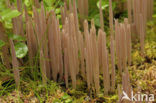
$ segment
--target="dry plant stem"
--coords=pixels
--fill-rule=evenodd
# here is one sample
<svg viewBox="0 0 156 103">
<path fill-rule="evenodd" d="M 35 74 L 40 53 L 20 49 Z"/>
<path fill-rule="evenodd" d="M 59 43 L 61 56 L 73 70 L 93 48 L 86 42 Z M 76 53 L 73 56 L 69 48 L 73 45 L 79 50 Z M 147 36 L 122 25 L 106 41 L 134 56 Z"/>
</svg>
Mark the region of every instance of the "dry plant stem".
<svg viewBox="0 0 156 103">
<path fill-rule="evenodd" d="M 119 39 L 118 37 L 119 43 L 119 66 L 121 74 L 122 76 L 122 71 L 124 70 L 123 67 L 123 46 L 122 35 L 123 33 L 122 34 L 123 30 L 123 29 L 120 23 L 119 25 Z"/>
<path fill-rule="evenodd" d="M 36 8 L 40 8 L 40 5 L 39 0 L 34 0 L 34 4 Z"/>
<path fill-rule="evenodd" d="M 19 29 L 18 27 L 19 30 L 17 31 L 20 31 L 16 33 L 19 35 L 25 36 L 24 35 L 23 22 L 22 14 L 18 17 L 17 16 L 18 22 L 17 20 L 18 25 Z M 18 11 L 22 13 L 22 4 L 22 0 L 17 0 L 17 7 Z"/>
<path fill-rule="evenodd" d="M 133 21 L 135 24 L 136 20 L 136 1 L 134 0 L 132 0 L 132 4 L 133 16 Z"/>
<path fill-rule="evenodd" d="M 111 38 L 114 40 L 114 35 L 113 30 L 114 32 L 113 25 L 113 15 L 112 4 L 112 0 L 109 0 L 109 21 L 110 33 Z"/>
<path fill-rule="evenodd" d="M 100 29 L 98 34 L 100 35 L 101 39 L 101 47 L 102 47 L 101 51 L 102 55 L 101 53 L 102 60 L 102 64 L 103 78 L 104 88 L 104 92 L 107 96 L 109 89 L 110 91 L 110 77 L 109 72 L 108 57 L 108 53 L 106 45 L 106 36 L 105 32 L 104 32 L 101 30 Z"/>
<path fill-rule="evenodd" d="M 137 25 L 137 8 L 138 10 L 137 5 L 137 1 L 136 0 L 132 0 L 132 2 L 133 6 L 132 4 L 133 10 L 133 16 L 132 14 L 133 18 L 132 16 L 133 20 L 133 25 L 132 23 L 133 29 L 132 30 L 134 34 L 137 34 L 138 30 L 136 29 L 138 28 Z M 134 38 L 136 40 L 137 35 L 135 35 Z M 138 6 L 139 6 L 139 5 L 138 4 Z"/>
<path fill-rule="evenodd" d="M 70 74 L 72 78 L 72 85 L 75 90 L 76 88 L 76 64 L 74 56 L 74 52 L 72 52 L 72 51 L 74 47 L 74 45 L 72 45 L 74 42 L 74 40 L 70 38 L 68 41 L 70 41 L 70 44 L 67 45 L 69 45 L 68 49 L 69 51 L 68 52 L 72 55 L 69 55 L 69 59 L 70 69 L 70 73 L 72 74 Z M 75 69 L 74 70 L 74 68 L 75 68 Z"/>
<path fill-rule="evenodd" d="M 101 28 L 104 32 L 104 24 L 103 17 L 102 4 L 102 0 L 100 0 L 100 9 L 99 7 L 100 13 L 100 22 Z"/>
<path fill-rule="evenodd" d="M 126 71 L 123 69 L 127 67 L 127 61 L 130 66 L 131 64 L 131 47 L 132 49 L 131 44 L 131 27 L 129 23 L 128 24 L 128 20 L 126 17 L 124 20 L 124 24 L 121 23 L 119 26 L 118 20 L 115 20 L 115 37 L 116 49 L 117 65 L 119 69 L 120 74 L 123 72 L 121 71 Z"/>
<path fill-rule="evenodd" d="M 132 93 L 131 89 L 130 78 L 129 77 L 128 68 L 126 68 L 125 71 L 125 73 L 123 73 L 122 80 L 122 86 L 123 90 L 128 96 L 129 97 L 131 98 L 131 91 Z M 131 101 L 125 101 L 125 100 L 122 102 L 127 103 L 131 103 Z"/>
<path fill-rule="evenodd" d="M 63 57 L 62 59 L 63 55 L 62 57 L 62 51 L 61 38 L 61 34 L 59 26 L 59 20 L 57 18 L 57 24 L 58 38 L 58 46 L 59 52 L 58 50 L 59 60 L 59 80 L 62 80 L 63 78 Z"/>
<path fill-rule="evenodd" d="M 127 55 L 129 67 L 131 64 L 132 59 L 131 56 L 132 47 L 131 40 L 131 28 L 130 24 L 128 24 L 127 29 L 127 43 L 128 41 L 127 46 L 127 53 L 129 55 Z"/>
<path fill-rule="evenodd" d="M 119 71 L 120 75 L 122 72 L 121 63 L 120 54 L 120 50 L 121 52 L 120 48 L 121 44 L 120 46 L 120 30 L 118 29 L 120 29 L 119 25 L 118 20 L 115 20 L 115 40 L 116 54 L 117 60 L 117 64 Z"/>
<path fill-rule="evenodd" d="M 93 73 L 94 77 L 92 78 L 94 78 L 94 82 L 97 95 L 99 92 L 100 87 L 99 84 L 100 84 L 99 81 L 99 58 L 98 51 L 98 47 L 97 43 L 98 45 L 96 38 L 96 31 L 94 23 L 91 23 L 94 25 L 92 25 L 90 33 L 91 33 L 90 36 L 91 34 L 92 43 L 92 47 L 93 53 L 92 51 L 93 55 L 92 57 L 94 58 L 92 58 L 93 62 L 92 65 L 93 63 Z"/>
<path fill-rule="evenodd" d="M 9 7 L 10 9 L 11 5 L 10 0 L 6 0 L 5 2 L 8 8 Z"/>
<path fill-rule="evenodd" d="M 49 62 L 48 58 L 49 60 L 48 47 L 47 40 L 46 29 L 47 31 L 46 19 L 44 10 L 43 3 L 41 3 L 41 10 L 40 14 L 39 11 L 38 13 L 35 7 L 33 7 L 34 17 L 35 27 L 35 31 L 37 38 L 39 48 L 43 48 L 43 54 L 45 59 L 44 59 L 46 63 L 46 66 L 47 72 L 46 76 L 50 79 L 50 66 Z"/>
<path fill-rule="evenodd" d="M 12 21 L 13 28 L 13 32 L 14 34 L 18 34 L 19 32 L 17 28 L 18 28 L 18 23 L 17 18 L 13 18 Z"/>
<path fill-rule="evenodd" d="M 35 57 L 35 54 L 33 54 L 37 52 L 35 48 L 33 48 L 34 46 L 32 42 L 33 42 L 32 39 L 32 38 L 34 34 L 31 21 L 29 21 L 31 20 L 27 21 L 26 26 L 26 30 L 27 42 L 29 50 L 29 59 L 30 61 L 29 62 L 32 67 L 33 65 L 33 57 Z"/>
<path fill-rule="evenodd" d="M 75 57 L 74 55 L 76 67 L 76 74 L 80 73 L 79 72 L 79 64 L 78 51 L 79 47 L 78 49 L 78 42 L 79 44 L 78 39 L 79 38 L 77 33 L 79 33 L 75 31 L 78 30 L 76 28 L 74 16 L 72 13 L 70 16 L 71 21 L 70 19 L 70 26 L 69 27 L 74 29 L 70 29 L 70 35 L 71 33 L 73 37 L 72 38 L 74 41 L 74 53 Z M 77 39 L 77 37 L 78 37 L 78 38 Z"/>
<path fill-rule="evenodd" d="M 71 14 L 69 16 L 69 29 L 70 27 L 69 32 L 70 36 L 69 34 L 69 39 L 71 43 L 70 44 L 71 59 L 69 60 L 72 60 L 70 64 L 71 64 L 70 70 L 71 68 L 72 71 L 71 72 L 72 74 L 70 75 L 73 75 L 73 87 L 76 88 L 76 76 L 79 72 L 79 67 L 78 52 L 78 43 L 77 45 L 78 41 L 77 43 L 76 33 L 76 29 L 74 20 L 74 16 L 75 15 Z"/>
<path fill-rule="evenodd" d="M 42 48 L 41 47 L 40 54 L 40 65 L 42 76 L 42 80 L 43 84 L 46 84 L 47 82 L 47 78 L 46 73 L 47 75 L 46 70 L 46 63 L 43 52 Z"/>
<path fill-rule="evenodd" d="M 62 25 L 66 24 L 65 23 L 65 17 L 66 19 L 65 14 L 64 9 L 65 8 L 61 7 L 61 17 Z"/>
<path fill-rule="evenodd" d="M 2 60 L 3 64 L 8 68 L 6 69 L 10 69 L 11 68 L 10 61 L 9 56 L 10 58 L 9 49 L 9 45 L 5 44 L 5 46 L 3 46 L 1 50 L 2 50 Z M 5 35 L 5 30 L 1 22 L 0 23 L 0 40 L 4 41 L 6 44 L 8 42 L 8 38 L 6 34 Z"/>
<path fill-rule="evenodd" d="M 115 56 L 114 47 L 115 49 L 114 44 L 114 35 L 113 22 L 113 17 L 112 4 L 112 0 L 109 0 L 109 19 L 110 33 L 110 37 L 111 45 L 110 50 L 111 48 L 110 52 L 111 50 L 111 65 L 112 71 L 111 78 L 112 76 L 111 81 L 112 85 L 111 86 L 111 91 L 114 92 L 115 86 L 115 79 L 114 81 L 115 77 Z"/>
<path fill-rule="evenodd" d="M 131 95 L 132 89 L 130 81 L 130 77 L 129 72 L 127 67 L 125 72 L 127 80 L 127 82 L 126 80 L 127 84 L 127 93 L 130 98 L 131 98 Z"/>
<path fill-rule="evenodd" d="M 79 27 L 78 17 L 77 12 L 76 0 L 73 0 L 73 12 L 75 23 L 76 32 L 78 33 Z M 77 33 L 77 35 L 78 35 L 78 34 Z"/>
<path fill-rule="evenodd" d="M 127 65 L 128 55 L 128 38 L 129 40 L 128 35 L 128 18 L 125 18 L 124 21 L 125 34 L 125 44 L 126 42 L 125 47 L 125 51 L 126 59 L 126 63 Z"/>
<path fill-rule="evenodd" d="M 64 3 L 67 4 L 67 0 L 64 0 Z"/>
<path fill-rule="evenodd" d="M 140 27 L 141 29 L 140 24 L 140 19 L 139 15 L 141 14 L 143 17 L 143 21 L 142 21 L 144 26 L 144 30 L 146 33 L 146 24 L 148 19 L 149 21 L 152 17 L 153 11 L 153 0 L 143 0 L 145 1 L 139 0 L 133 0 L 133 4 L 132 2 L 133 6 L 133 16 L 132 14 L 133 21 L 135 26 L 134 26 L 136 31 L 135 33 L 134 28 L 132 28 L 132 32 L 138 35 L 137 36 L 139 39 L 140 37 Z"/>
<path fill-rule="evenodd" d="M 85 67 L 85 63 L 84 50 L 85 46 L 84 48 L 84 42 L 83 35 L 79 33 L 80 43 L 80 47 L 81 61 L 81 70 L 82 76 L 85 80 L 86 78 L 85 79 L 86 72 Z"/>
<path fill-rule="evenodd" d="M 63 32 L 63 42 L 66 44 L 63 44 L 63 49 L 65 50 L 66 47 L 67 49 L 67 53 L 66 53 L 68 58 L 67 58 L 69 61 L 69 73 L 71 77 L 72 81 L 72 84 L 73 88 L 76 88 L 76 76 L 79 72 L 79 67 L 78 52 L 78 41 L 76 37 L 77 35 L 78 37 L 76 30 L 76 28 L 74 16 L 73 14 L 69 14 L 69 22 L 67 17 L 65 23 L 64 28 L 65 30 Z"/>
<path fill-rule="evenodd" d="M 151 0 L 148 0 L 147 5 L 147 19 L 150 20 L 150 4 Z"/>
<path fill-rule="evenodd" d="M 127 61 L 130 66 L 131 64 L 131 28 L 129 22 L 128 24 L 128 20 L 126 17 L 124 20 L 125 36 L 125 44 L 126 42 L 125 49 L 126 60 L 125 64 L 127 64 Z"/>
<path fill-rule="evenodd" d="M 139 35 L 140 28 L 139 19 L 139 15 L 141 12 L 141 2 L 140 4 L 139 0 L 137 0 L 136 3 L 137 4 L 136 7 L 137 5 L 136 10 L 136 14 L 137 12 L 136 17 L 137 15 L 136 20 L 137 18 L 136 23 L 136 28 L 138 36 L 139 38 L 140 33 Z"/>
<path fill-rule="evenodd" d="M 59 25 L 58 25 L 59 23 L 57 19 L 56 20 L 56 15 L 55 15 L 54 11 L 51 12 L 52 14 L 49 21 L 50 21 L 48 29 L 48 33 L 49 45 L 50 58 L 50 62 L 52 69 L 52 74 L 54 81 L 57 81 L 57 77 L 59 73 L 60 78 L 58 79 L 62 79 L 63 77 L 63 68 L 62 53 L 61 42 L 61 38 L 60 34 Z M 51 29 L 52 28 L 54 29 Z"/>
<path fill-rule="evenodd" d="M 68 71 L 69 65 L 69 61 L 67 49 L 66 47 L 64 50 L 64 60 L 65 74 L 65 78 L 66 88 L 68 88 L 68 73 L 69 69 Z"/>
<path fill-rule="evenodd" d="M 44 59 L 46 63 L 46 69 L 47 73 L 46 71 L 47 74 L 46 75 L 49 80 L 51 76 L 50 71 L 49 55 L 48 52 L 49 50 L 48 49 L 47 34 L 47 26 L 46 21 L 45 12 L 43 4 L 43 1 L 41 4 L 40 20 L 41 30 L 41 34 L 39 34 L 41 37 L 42 38 L 40 42 L 42 43 L 41 46 L 42 49 L 43 47 L 43 54 L 45 59 Z"/>
<path fill-rule="evenodd" d="M 74 45 L 74 40 L 73 39 L 69 37 L 68 39 L 67 37 L 68 45 L 67 49 L 68 47 L 68 53 L 71 54 L 67 56 L 69 56 L 69 64 L 70 74 L 72 81 L 72 85 L 75 90 L 76 88 L 76 67 L 75 69 L 76 65 L 75 60 L 74 55 L 75 57 L 74 53 L 73 48 L 74 50 L 74 46 L 73 43 Z"/>
<path fill-rule="evenodd" d="M 74 24 L 75 32 L 76 37 L 75 35 L 76 39 L 76 45 L 75 43 L 76 49 L 76 55 L 75 53 L 76 57 L 77 62 L 76 60 L 77 64 L 77 74 L 78 74 L 80 70 L 79 69 L 80 62 L 79 59 L 82 59 L 78 57 L 78 51 L 81 51 L 81 42 L 80 41 L 84 42 L 81 40 L 79 39 L 81 39 L 80 36 L 82 35 L 79 29 L 79 23 L 77 11 L 76 0 L 73 0 L 73 10 L 74 22 L 75 26 Z M 83 40 L 83 37 L 82 38 Z M 82 55 L 83 55 L 83 54 L 82 53 Z M 83 60 L 83 57 L 82 58 Z M 83 64 L 82 63 L 82 65 L 83 65 Z"/>
<path fill-rule="evenodd" d="M 66 18 L 68 14 L 68 13 L 67 9 L 68 11 L 67 4 L 66 2 L 64 5 L 64 13 Z"/>
<path fill-rule="evenodd" d="M 88 11 L 89 5 L 88 4 L 88 0 L 78 0 L 78 9 L 80 16 L 80 22 L 82 26 L 84 19 L 88 17 Z"/>
<path fill-rule="evenodd" d="M 75 29 L 76 35 L 75 33 L 77 41 L 78 49 L 80 49 L 80 45 L 78 44 L 80 44 L 79 39 L 79 25 L 77 12 L 76 1 L 77 0 L 73 0 L 73 11 L 74 19 Z"/>
<path fill-rule="evenodd" d="M 102 53 L 102 37 L 100 29 L 98 32 L 98 50 L 99 60 L 99 64 L 100 74 L 102 70 L 102 63 L 103 65 L 102 61 L 102 57 L 101 59 Z"/>
<path fill-rule="evenodd" d="M 111 41 L 112 39 L 111 44 L 111 49 L 112 47 L 111 51 L 112 49 L 111 54 L 111 59 L 112 65 L 111 63 L 112 68 L 111 79 L 111 91 L 114 92 L 115 90 L 115 52 L 114 48 L 115 48 L 114 44 L 114 40 L 112 38 Z"/>
<path fill-rule="evenodd" d="M 119 64 L 119 69 L 121 76 L 122 74 L 123 69 L 122 64 L 122 52 L 123 50 L 122 45 L 122 41 L 121 36 L 122 38 L 122 33 L 121 24 L 118 24 L 118 30 L 119 28 L 118 37 L 118 49 L 119 55 L 118 53 L 119 58 L 118 56 Z"/>
<path fill-rule="evenodd" d="M 61 17 L 62 25 L 64 26 L 67 15 L 67 5 L 65 1 L 64 3 L 64 7 L 61 7 Z"/>
<path fill-rule="evenodd" d="M 128 18 L 130 25 L 132 22 L 132 0 L 128 0 L 127 2 L 128 8 Z"/>
<path fill-rule="evenodd" d="M 90 42 L 90 38 L 88 28 L 88 23 L 85 19 L 84 24 L 84 28 L 85 42 L 85 51 L 84 49 L 85 53 L 86 67 L 86 71 L 87 81 L 88 89 L 92 88 L 91 87 L 91 83 L 92 79 L 90 75 L 91 75 L 92 68 L 90 67 L 92 67 L 90 62 L 91 58 Z"/>
<path fill-rule="evenodd" d="M 24 9 L 26 22 L 26 24 L 29 19 L 29 17 L 26 5 L 24 5 Z"/>
<path fill-rule="evenodd" d="M 154 4 L 153 1 L 155 0 L 148 0 L 147 5 L 148 5 L 147 10 L 148 16 L 147 14 L 148 18 L 147 16 L 148 20 L 150 20 L 152 19 L 153 12 L 153 8 Z"/>
<path fill-rule="evenodd" d="M 65 77 L 66 87 L 68 87 L 68 77 L 71 76 L 70 68 L 69 61 L 69 54 L 70 56 L 69 52 L 70 53 L 68 49 L 69 45 L 68 46 L 69 38 L 69 22 L 68 18 L 66 18 L 65 23 L 64 29 L 62 31 L 62 46 L 64 53 L 64 63 L 65 73 Z"/>
<path fill-rule="evenodd" d="M 22 0 L 17 0 L 17 7 L 18 11 L 20 11 L 21 13 L 22 9 Z"/>
<path fill-rule="evenodd" d="M 83 3 L 84 0 L 78 0 L 78 9 L 82 20 L 84 12 Z"/>
<path fill-rule="evenodd" d="M 41 36 L 40 38 L 41 28 L 40 26 L 42 26 L 38 23 L 40 23 L 39 17 L 39 13 L 38 13 L 36 8 L 34 7 L 33 6 L 34 19 L 35 33 L 37 37 L 38 46 L 40 46 Z"/>
<path fill-rule="evenodd" d="M 144 53 L 144 44 L 145 38 L 144 40 L 145 34 L 145 33 L 144 29 L 145 31 L 143 23 L 142 20 L 143 22 L 143 18 L 142 14 L 139 15 L 140 21 L 140 38 L 141 52 L 142 56 Z"/>
<path fill-rule="evenodd" d="M 19 66 L 18 60 L 17 60 L 15 51 L 14 44 L 12 40 L 10 40 L 11 51 L 12 61 L 13 69 L 14 77 L 17 89 L 18 87 L 19 89 L 20 83 L 20 79 Z"/>
<path fill-rule="evenodd" d="M 72 0 L 69 0 L 69 13 L 73 13 L 73 9 Z"/>
<path fill-rule="evenodd" d="M 154 0 L 151 0 L 151 20 L 154 12 Z"/>
<path fill-rule="evenodd" d="M 58 70 L 57 71 L 58 67 L 57 69 L 56 65 L 58 62 L 56 58 L 56 53 L 54 45 L 56 45 L 55 39 L 56 39 L 55 35 L 56 29 L 55 24 L 54 17 L 52 14 L 49 19 L 50 24 L 49 22 L 48 32 L 49 46 L 50 59 L 50 63 L 52 70 L 52 77 L 55 82 L 57 80 L 57 76 Z M 55 64 L 53 61 L 54 59 L 56 62 Z M 52 29 L 51 28 L 53 28 L 53 32 Z"/>
<path fill-rule="evenodd" d="M 147 4 L 148 0 L 143 0 L 145 1 L 141 3 L 144 3 L 142 4 L 143 6 L 142 10 L 144 19 L 144 23 L 146 27 L 147 19 L 148 19 L 147 16 Z"/>
<path fill-rule="evenodd" d="M 117 88 L 118 94 L 118 96 L 119 98 L 117 103 L 121 103 L 122 95 L 123 91 L 122 93 L 122 89 L 120 85 L 118 84 Z"/>
<path fill-rule="evenodd" d="M 14 34 L 24 36 L 23 26 L 23 22 L 21 17 L 22 15 L 18 17 L 12 19 L 13 29 Z"/>
<path fill-rule="evenodd" d="M 122 47 L 122 55 L 121 53 L 122 57 L 122 64 L 123 70 L 125 73 L 125 69 L 127 66 L 127 46 L 128 48 L 127 44 L 127 40 L 128 42 L 127 37 L 127 25 L 129 24 L 125 23 L 127 24 L 121 24 L 122 35 L 121 39 L 122 41 L 122 45 L 121 43 Z M 128 23 L 128 18 L 127 21 Z M 124 42 L 124 43 L 123 44 L 123 42 Z"/>
<path fill-rule="evenodd" d="M 101 60 L 104 60 L 103 57 L 102 53 L 103 55 L 103 50 L 102 52 L 103 48 L 102 37 L 102 30 L 101 28 L 98 32 L 98 53 L 99 63 L 99 67 L 100 75 L 102 71 L 102 75 L 104 73 L 103 68 L 103 61 Z"/>
<path fill-rule="evenodd" d="M 122 44 L 121 42 L 122 47 L 121 45 L 122 49 L 122 53 L 121 51 L 122 55 L 121 53 L 122 57 L 121 55 L 122 61 L 122 68 L 124 72 L 127 65 L 127 54 L 126 41 L 126 36 L 125 25 L 123 24 L 121 24 L 121 30 L 122 30 L 121 34 L 121 38 Z M 124 43 L 123 44 L 123 42 L 124 42 Z"/>
<path fill-rule="evenodd" d="M 25 6 L 25 12 L 26 22 L 27 20 L 26 25 L 26 33 L 27 41 L 29 52 L 29 61 L 30 59 L 29 63 L 31 67 L 32 67 L 34 63 L 34 59 L 36 55 L 37 51 L 37 41 L 36 37 L 34 33 L 32 22 L 31 18 L 29 17 Z M 31 70 L 33 70 L 32 68 Z"/>
<path fill-rule="evenodd" d="M 89 10 L 88 0 L 82 0 L 84 1 L 83 5 L 84 3 L 84 14 L 87 18 L 88 14 L 88 8 Z"/>
</svg>

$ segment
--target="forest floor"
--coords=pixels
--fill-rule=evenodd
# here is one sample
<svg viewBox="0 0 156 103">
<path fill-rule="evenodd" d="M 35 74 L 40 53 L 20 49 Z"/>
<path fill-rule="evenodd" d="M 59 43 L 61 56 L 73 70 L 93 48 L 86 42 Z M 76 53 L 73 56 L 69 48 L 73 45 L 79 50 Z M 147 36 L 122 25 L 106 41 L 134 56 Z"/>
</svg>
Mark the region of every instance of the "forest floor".
<svg viewBox="0 0 156 103">
<path fill-rule="evenodd" d="M 13 89 L 15 88 L 15 84 L 13 80 L 13 76 L 10 72 L 6 70 L 0 69 L 0 103 L 96 103 L 94 102 L 101 103 L 114 103 L 118 100 L 117 89 L 116 90 L 114 94 L 109 93 L 111 94 L 108 96 L 104 96 L 103 93 L 103 89 L 101 89 L 100 94 L 96 96 L 91 97 L 86 89 L 86 83 L 81 80 L 81 79 L 77 81 L 77 90 L 70 89 L 65 89 L 65 87 L 64 83 L 55 83 L 51 81 L 48 82 L 48 85 L 42 85 L 41 81 L 33 81 L 30 79 L 21 78 L 21 85 L 20 90 L 21 91 Z M 145 46 L 145 55 L 143 56 L 140 55 L 140 49 L 139 43 L 137 43 L 133 44 L 132 59 L 132 65 L 128 67 L 130 75 L 130 79 L 132 87 L 134 92 L 148 93 L 153 94 L 156 96 L 156 14 L 153 18 L 153 20 L 148 22 L 147 24 L 147 28 Z M 116 84 L 120 83 L 121 85 L 121 77 L 117 76 L 116 79 Z M 3 66 L 1 63 L 0 65 L 1 69 Z"/>
<path fill-rule="evenodd" d="M 101 90 L 101 92 L 98 96 L 94 97 L 90 97 L 87 92 L 86 89 L 86 83 L 85 83 L 80 80 L 79 79 L 77 83 L 78 87 L 77 90 L 70 89 L 66 90 L 63 83 L 61 83 L 57 84 L 53 82 L 49 82 L 47 86 L 41 85 L 43 84 L 39 81 L 25 80 L 21 80 L 21 89 L 20 91 L 12 89 L 14 88 L 14 84 L 12 82 L 12 78 L 8 76 L 7 75 L 7 71 L 3 72 L 4 75 L 0 77 L 0 103 L 40 103 L 44 102 L 45 103 L 78 103 L 94 103 L 95 101 L 98 103 L 115 103 L 118 98 L 117 91 L 113 94 L 108 95 L 110 96 L 104 96 L 103 94 L 103 90 Z M 143 56 L 140 55 L 139 44 L 140 43 L 134 44 L 133 43 L 132 60 L 132 65 L 128 67 L 129 69 L 131 84 L 134 92 L 140 92 L 154 94 L 155 94 L 156 97 L 156 34 L 156 17 L 154 17 L 153 20 L 148 22 L 147 25 L 147 29 L 145 45 L 145 55 Z M 121 78 L 117 76 L 116 80 L 117 82 L 115 83 L 121 83 Z"/>
</svg>

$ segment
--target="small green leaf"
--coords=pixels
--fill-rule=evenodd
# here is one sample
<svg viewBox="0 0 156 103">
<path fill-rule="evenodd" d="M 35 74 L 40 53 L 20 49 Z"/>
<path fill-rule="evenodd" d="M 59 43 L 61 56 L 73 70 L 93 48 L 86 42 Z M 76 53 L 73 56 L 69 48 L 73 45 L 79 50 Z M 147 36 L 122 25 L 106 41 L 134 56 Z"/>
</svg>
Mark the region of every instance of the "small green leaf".
<svg viewBox="0 0 156 103">
<path fill-rule="evenodd" d="M 61 12 L 60 8 L 56 8 L 55 11 L 56 14 L 62 13 Z"/>
<path fill-rule="evenodd" d="M 24 3 L 28 8 L 31 4 L 29 0 L 25 0 Z"/>
<path fill-rule="evenodd" d="M 156 18 L 156 14 L 155 14 L 151 17 Z"/>
<path fill-rule="evenodd" d="M 10 9 L 4 9 L 1 13 L 0 11 L 0 15 L 3 17 L 4 16 L 12 10 Z"/>
<path fill-rule="evenodd" d="M 44 3 L 45 8 L 46 7 L 50 7 L 54 4 L 56 0 L 45 0 L 43 1 Z"/>
<path fill-rule="evenodd" d="M 53 7 L 46 7 L 46 9 L 45 7 L 46 11 L 51 12 L 49 11 L 53 10 Z"/>
<path fill-rule="evenodd" d="M 24 58 L 22 57 L 26 56 L 27 52 L 28 52 L 28 48 L 26 44 L 19 42 L 20 43 L 16 43 L 15 46 L 16 57 L 19 58 Z"/>
<path fill-rule="evenodd" d="M 60 19 L 61 17 L 61 15 L 57 15 L 57 18 Z"/>
<path fill-rule="evenodd" d="M 4 24 L 5 28 L 10 29 L 12 28 L 12 23 L 11 19 L 4 22 Z"/>
<path fill-rule="evenodd" d="M 72 103 L 72 100 L 71 99 L 67 99 L 66 101 L 65 99 L 65 103 Z"/>
<path fill-rule="evenodd" d="M 109 8 L 109 1 L 106 1 L 102 0 L 102 9 L 105 10 L 108 6 Z M 112 6 L 113 10 L 116 8 L 116 2 L 112 2 Z M 97 4 L 97 7 L 100 8 L 100 2 L 98 0 Z"/>
<path fill-rule="evenodd" d="M 62 102 L 58 99 L 56 99 L 52 102 L 55 103 L 60 103 Z"/>
<path fill-rule="evenodd" d="M 65 93 L 63 97 L 62 95 L 62 99 L 65 100 L 69 98 L 70 96 L 66 94 Z"/>
<path fill-rule="evenodd" d="M 107 8 L 108 6 L 109 8 L 109 2 L 108 1 L 104 1 L 102 0 L 102 8 L 103 10 Z M 97 7 L 100 8 L 100 2 L 98 0 L 97 5 Z"/>
<path fill-rule="evenodd" d="M 8 34 L 8 37 L 13 40 L 21 41 L 25 41 L 27 39 L 19 35 L 13 34 Z"/>
<path fill-rule="evenodd" d="M 12 10 L 8 9 L 4 11 L 1 13 L 1 16 L 2 20 L 6 21 L 7 20 L 14 18 L 22 14 L 17 10 Z"/>
<path fill-rule="evenodd" d="M 1 40 L 0 41 L 0 48 L 4 46 L 5 44 L 5 42 Z"/>
<path fill-rule="evenodd" d="M 95 26 L 101 27 L 100 26 L 100 18 L 99 20 L 100 16 L 99 14 L 98 14 L 94 16 L 94 20 Z"/>
</svg>

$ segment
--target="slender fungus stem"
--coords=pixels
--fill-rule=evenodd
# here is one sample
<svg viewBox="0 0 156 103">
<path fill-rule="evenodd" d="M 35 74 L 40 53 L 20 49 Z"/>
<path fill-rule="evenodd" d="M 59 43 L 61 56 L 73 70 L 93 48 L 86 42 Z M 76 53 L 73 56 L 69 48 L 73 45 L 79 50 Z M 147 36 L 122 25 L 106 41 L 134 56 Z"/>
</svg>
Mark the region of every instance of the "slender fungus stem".
<svg viewBox="0 0 156 103">
<path fill-rule="evenodd" d="M 99 7 L 100 15 L 100 22 L 101 28 L 104 32 L 104 22 L 103 17 L 102 4 L 102 0 L 100 0 L 100 9 Z"/>
<path fill-rule="evenodd" d="M 111 54 L 111 67 L 112 71 L 111 78 L 111 85 L 112 83 L 111 87 L 111 91 L 114 92 L 115 86 L 115 55 L 114 46 L 115 48 L 114 43 L 114 34 L 113 19 L 113 15 L 112 4 L 112 0 L 109 0 L 109 20 L 110 34 L 110 40 L 111 44 L 110 48 Z"/>
<path fill-rule="evenodd" d="M 12 40 L 10 40 L 11 51 L 12 61 L 13 69 L 14 77 L 16 85 L 16 88 L 19 88 L 20 84 L 20 79 L 19 66 L 18 59 L 17 61 L 15 50 L 14 44 Z"/>
</svg>

